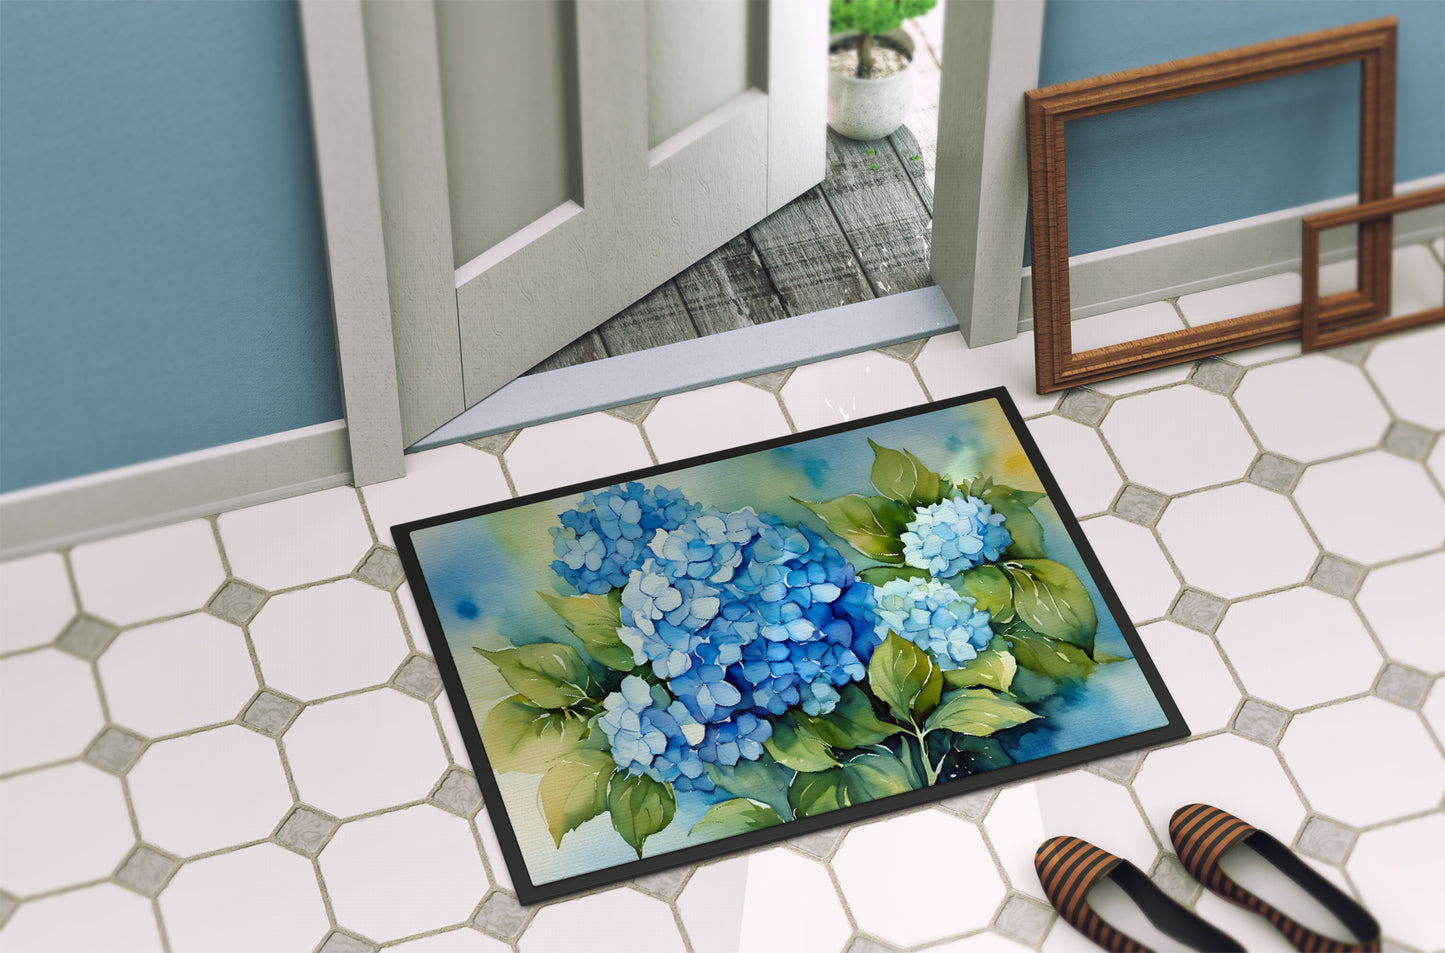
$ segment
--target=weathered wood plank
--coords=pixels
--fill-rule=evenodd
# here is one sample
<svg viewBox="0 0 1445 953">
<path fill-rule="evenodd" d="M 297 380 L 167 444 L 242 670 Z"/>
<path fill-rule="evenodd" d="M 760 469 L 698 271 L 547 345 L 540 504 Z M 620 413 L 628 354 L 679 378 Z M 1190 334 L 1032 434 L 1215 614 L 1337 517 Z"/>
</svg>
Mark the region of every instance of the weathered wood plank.
<svg viewBox="0 0 1445 953">
<path fill-rule="evenodd" d="M 608 356 L 599 334 L 595 329 L 578 338 L 529 370 L 523 376 L 535 374 L 603 359 Z"/>
<path fill-rule="evenodd" d="M 699 336 L 674 281 L 668 281 L 602 325 L 598 330 L 609 357 L 692 339 Z"/>
<path fill-rule="evenodd" d="M 703 336 L 752 326 L 788 317 L 782 301 L 773 286 L 748 236 L 744 232 L 679 275 L 674 281 L 698 332 Z"/>
<path fill-rule="evenodd" d="M 860 142 L 843 138 L 830 130 L 828 138 L 829 174 L 820 189 L 847 237 L 876 295 L 881 296 L 925 287 L 933 284 L 928 265 L 930 216 L 892 148 L 886 141 Z"/>
<path fill-rule="evenodd" d="M 889 143 L 902 167 L 908 175 L 930 218 L 933 212 L 933 188 L 927 171 L 932 167 L 921 144 L 906 123 L 888 137 Z"/>
<path fill-rule="evenodd" d="M 753 227 L 748 233 L 773 286 L 779 293 L 789 316 L 811 313 L 872 298 L 874 294 L 845 236 L 822 194 L 820 187 L 815 187 Z"/>
</svg>

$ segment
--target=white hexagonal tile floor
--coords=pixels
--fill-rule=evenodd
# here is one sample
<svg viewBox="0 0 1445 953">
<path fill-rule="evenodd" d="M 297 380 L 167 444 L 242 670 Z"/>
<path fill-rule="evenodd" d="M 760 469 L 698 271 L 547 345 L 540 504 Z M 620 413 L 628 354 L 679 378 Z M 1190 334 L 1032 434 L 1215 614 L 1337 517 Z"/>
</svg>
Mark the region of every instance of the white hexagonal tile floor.
<svg viewBox="0 0 1445 953">
<path fill-rule="evenodd" d="M 636 425 L 604 412 L 534 426 L 521 431 L 507 448 L 504 455 L 508 473 L 518 494 L 522 495 L 581 482 L 647 466 L 654 462 Z"/>
<path fill-rule="evenodd" d="M 90 665 L 56 649 L 41 650 L 0 659 L 0 774 L 77 757 L 100 731 L 105 722 Z"/>
<path fill-rule="evenodd" d="M 768 391 L 740 382 L 730 382 L 661 398 L 643 421 L 643 427 L 650 445 L 659 462 L 667 462 L 789 434 L 789 427 L 777 397 Z"/>
<path fill-rule="evenodd" d="M 1243 478 L 1259 450 L 1227 398 L 1190 385 L 1181 385 L 1117 400 L 1109 410 L 1101 428 L 1130 481 L 1167 494 L 1177 493 Z M 1178 426 L 1183 419 L 1189 421 L 1189 427 Z"/>
<path fill-rule="evenodd" d="M 1445 542 L 1445 500 L 1419 464 L 1380 450 L 1310 466 L 1302 475 L 1294 493 L 1295 500 L 1326 551 L 1365 565 L 1437 549 Z M 1391 526 L 1388 533 L 1377 526 L 1362 525 L 1343 502 L 1349 500 L 1364 487 L 1373 487 L 1381 500 L 1388 500 Z"/>
<path fill-rule="evenodd" d="M 0 563 L 0 654 L 45 644 L 56 638 L 76 611 L 64 559 L 59 553 L 51 552 Z"/>
<path fill-rule="evenodd" d="M 6 923 L 1 937 L 7 950 L 35 952 L 53 950 L 135 952 L 162 949 L 157 922 L 148 899 L 111 883 L 103 883 L 92 886 L 25 902 Z"/>
<path fill-rule="evenodd" d="M 926 396 L 909 364 L 878 352 L 864 352 L 797 368 L 784 385 L 780 395 L 797 430 L 803 431 L 925 403 Z"/>
<path fill-rule="evenodd" d="M 283 500 L 226 513 L 217 518 L 217 526 L 234 576 L 268 590 L 276 590 L 351 573 L 372 546 L 372 537 L 354 487 L 339 487 L 302 497 Z"/>
<path fill-rule="evenodd" d="M 1219 649 L 1209 635 L 1164 619 L 1141 627 L 1139 633 L 1152 659 L 1162 675 L 1191 730 L 1197 735 L 1227 728 L 1241 697 L 1233 676 L 1220 655 Z"/>
<path fill-rule="evenodd" d="M 1365 368 L 1380 389 L 1392 411 L 1399 418 L 1433 430 L 1445 430 L 1445 375 L 1439 374 L 1439 368 L 1445 365 L 1445 328 L 1433 327 L 1385 338 L 1376 343 L 1365 363 Z"/>
<path fill-rule="evenodd" d="M 825 866 L 786 849 L 774 848 L 700 867 L 691 877 L 676 904 L 696 953 L 768 953 L 779 950 L 798 951 L 834 951 L 842 948 L 853 931 Z"/>
<path fill-rule="evenodd" d="M 1029 429 L 1044 457 L 1052 463 L 1051 470 L 1076 516 L 1085 516 L 1106 510 L 1122 485 L 1122 479 L 1094 429 L 1064 418 L 1050 416 L 1032 423 Z"/>
<path fill-rule="evenodd" d="M 1248 370 L 1233 396 L 1265 450 L 1296 460 L 1308 462 L 1377 446 L 1391 420 L 1361 369 L 1330 357 L 1312 354 L 1294 360 Z"/>
<path fill-rule="evenodd" d="M 135 842 L 120 781 L 87 764 L 73 763 L 0 780 L 0 839 L 4 844 L 4 860 L 0 870 L 0 889 L 19 898 L 110 876 Z"/>
<path fill-rule="evenodd" d="M 273 844 L 260 844 L 240 850 L 199 859 L 183 865 L 159 896 L 158 903 L 174 950 L 303 950 L 317 947 L 329 931 L 327 911 L 310 861 Z"/>
<path fill-rule="evenodd" d="M 76 547 L 70 554 L 82 610 L 120 626 L 199 609 L 222 584 L 225 576 L 212 525 L 207 520 L 195 520 Z"/>
<path fill-rule="evenodd" d="M 1445 642 L 1436 628 L 1422 620 L 1419 612 L 1421 595 L 1437 590 L 1445 576 L 1445 552 L 1430 555 L 1377 568 L 1368 574 L 1357 596 L 1357 603 L 1390 658 L 1432 673 L 1445 673 Z"/>
<path fill-rule="evenodd" d="M 1136 622 L 1158 618 L 1167 612 L 1179 588 L 1179 581 L 1150 529 L 1113 516 L 1100 516 L 1080 522 L 1130 618 Z"/>
<path fill-rule="evenodd" d="M 1158 522 L 1158 531 L 1187 585 L 1229 599 L 1304 582 L 1319 553 L 1287 497 L 1251 484 L 1236 484 L 1174 499 Z"/>
</svg>

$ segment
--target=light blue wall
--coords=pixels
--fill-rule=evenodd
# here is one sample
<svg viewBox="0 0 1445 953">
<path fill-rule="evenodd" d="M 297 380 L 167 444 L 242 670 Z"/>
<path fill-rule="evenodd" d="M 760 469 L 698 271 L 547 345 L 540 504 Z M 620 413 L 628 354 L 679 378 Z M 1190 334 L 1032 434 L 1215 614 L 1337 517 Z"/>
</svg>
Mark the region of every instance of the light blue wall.
<svg viewBox="0 0 1445 953">
<path fill-rule="evenodd" d="M 0 2 L 0 490 L 7 491 L 337 419 L 342 412 L 297 11 L 291 2 L 104 3 Z"/>
<path fill-rule="evenodd" d="M 1358 186 L 1359 68 L 1347 65 L 1072 122 L 1067 128 L 1068 221 L 1070 254 L 1085 253 L 1351 194 Z M 1039 84 L 1045 86 L 1385 16 L 1398 17 L 1398 48 L 1395 179 L 1398 183 L 1445 172 L 1445 2 L 1430 0 L 1049 0 L 1046 6 Z"/>
</svg>

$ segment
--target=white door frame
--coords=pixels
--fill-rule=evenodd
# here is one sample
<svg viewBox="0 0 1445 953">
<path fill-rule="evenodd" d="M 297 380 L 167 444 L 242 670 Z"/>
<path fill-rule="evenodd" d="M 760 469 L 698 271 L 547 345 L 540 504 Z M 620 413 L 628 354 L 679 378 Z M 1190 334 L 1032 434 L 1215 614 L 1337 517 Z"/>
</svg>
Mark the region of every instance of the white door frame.
<svg viewBox="0 0 1445 953">
<path fill-rule="evenodd" d="M 348 430 L 356 486 L 403 475 L 403 401 L 398 384 L 418 365 L 458 396 L 453 414 L 461 410 L 462 372 L 455 354 L 417 353 L 402 341 L 419 321 L 433 324 L 431 340 L 460 332 L 437 317 L 436 297 L 455 295 L 448 216 L 419 204 L 399 203 L 429 243 L 447 241 L 445 256 L 406 255 L 388 263 L 380 199 L 383 187 L 437 194 L 434 181 L 382 182 L 377 160 L 387 147 L 403 148 L 407 135 L 441 136 L 440 113 L 416 107 L 439 100 L 428 87 L 440 79 L 422 70 L 411 87 L 374 88 L 368 59 L 383 53 L 368 47 L 360 0 L 300 0 Z M 1021 253 L 1027 202 L 1023 149 L 1022 93 L 1036 84 L 1044 0 L 947 0 L 932 268 L 971 346 L 1003 340 L 1016 334 Z M 414 11 L 430 4 L 383 4 L 403 42 L 424 42 L 435 18 Z M 392 134 L 379 135 L 375 125 L 396 123 Z M 770 69 L 787 68 L 787 60 L 771 56 Z"/>
</svg>

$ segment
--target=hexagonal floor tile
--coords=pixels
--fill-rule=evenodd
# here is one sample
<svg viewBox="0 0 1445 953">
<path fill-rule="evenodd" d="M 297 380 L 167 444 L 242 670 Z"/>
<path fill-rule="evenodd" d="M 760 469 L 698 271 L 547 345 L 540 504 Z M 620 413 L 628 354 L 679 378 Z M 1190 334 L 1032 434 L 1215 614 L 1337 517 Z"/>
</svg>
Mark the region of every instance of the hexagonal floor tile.
<svg viewBox="0 0 1445 953">
<path fill-rule="evenodd" d="M 850 355 L 797 368 L 783 386 L 780 395 L 797 430 L 802 431 L 858 419 L 923 403 L 926 397 L 908 363 L 876 351 Z"/>
<path fill-rule="evenodd" d="M 739 382 L 727 383 L 662 397 L 642 422 L 648 441 L 659 462 L 667 462 L 785 435 L 790 432 L 776 394 Z"/>
<path fill-rule="evenodd" d="M 518 496 L 589 480 L 605 478 L 614 474 L 651 465 L 653 461 L 637 425 L 605 413 L 594 413 L 529 427 L 518 434 L 504 454 L 508 471 Z"/>
<path fill-rule="evenodd" d="M 1101 846 L 1147 870 L 1151 865 L 1157 850 L 1151 833 L 1125 787 L 1085 771 L 1072 771 L 1065 774 L 1000 790 L 983 823 L 1013 889 L 1042 900 L 1046 899 L 1033 865 L 1034 853 L 1047 838 L 1063 834 L 1077 836 Z"/>
<path fill-rule="evenodd" d="M 216 521 L 234 576 L 268 590 L 278 590 L 351 573 L 372 546 L 372 538 L 354 487 L 338 487 L 221 514 Z"/>
<path fill-rule="evenodd" d="M 1391 419 L 1361 369 L 1322 354 L 1310 354 L 1298 359 L 1249 370 L 1233 396 L 1265 449 L 1299 461 L 1307 462 L 1377 446 Z"/>
<path fill-rule="evenodd" d="M 152 738 L 233 719 L 257 689 L 257 682 L 250 653 L 240 628 L 206 613 L 196 613 L 122 632 L 97 663 L 114 722 Z"/>
<path fill-rule="evenodd" d="M 1300 479 L 1293 496 L 1325 550 L 1365 565 L 1435 549 L 1445 541 L 1445 501 L 1419 464 L 1380 450 L 1308 467 Z M 1370 516 L 1363 517 L 1350 502 L 1359 498 L 1363 488 L 1368 488 L 1376 506 L 1387 505 L 1389 509 L 1375 518 L 1383 521 L 1383 526 L 1374 530 Z"/>
<path fill-rule="evenodd" d="M 105 722 L 90 665 L 56 649 L 49 648 L 0 659 L 0 774 L 78 756 L 104 727 Z"/>
<path fill-rule="evenodd" d="M 1167 494 L 1172 494 L 1245 477 L 1258 449 L 1227 398 L 1191 386 L 1181 385 L 1117 400 L 1100 426 L 1129 480 Z"/>
<path fill-rule="evenodd" d="M 1230 599 L 1305 581 L 1319 553 L 1287 498 L 1251 484 L 1235 484 L 1176 499 L 1169 504 L 1156 528 L 1187 585 Z"/>
<path fill-rule="evenodd" d="M 0 654 L 49 643 L 59 635 L 76 611 L 64 560 L 58 553 L 53 552 L 0 563 Z"/>
<path fill-rule="evenodd" d="M 539 910 L 518 942 L 519 953 L 551 953 L 558 950 L 586 950 L 593 953 L 679 953 L 685 948 L 671 909 L 667 904 L 629 888 L 618 888 L 606 892 L 546 906 Z"/>
<path fill-rule="evenodd" d="M 287 731 L 283 743 L 301 801 L 342 818 L 422 799 L 440 779 L 448 763 L 428 704 L 388 688 L 308 706 Z"/>
<path fill-rule="evenodd" d="M 1224 809 L 1287 843 L 1292 843 L 1307 813 L 1273 750 L 1232 734 L 1222 734 L 1189 741 L 1148 752 L 1132 786 L 1162 845 L 1169 845 L 1168 822 L 1175 810 L 1190 803 L 1205 803 Z"/>
<path fill-rule="evenodd" d="M 307 950 L 316 948 L 331 929 L 315 873 L 310 861 L 273 844 L 263 843 L 237 851 L 196 860 L 182 866 L 157 899 L 173 950 Z"/>
<path fill-rule="evenodd" d="M 162 948 L 155 915 L 148 899 L 110 883 L 103 883 L 81 889 L 25 902 L 0 931 L 0 942 L 5 949 L 18 951 L 67 950 L 145 951 Z"/>
<path fill-rule="evenodd" d="M 1431 327 L 1383 338 L 1375 346 L 1365 364 L 1365 369 L 1384 395 L 1386 401 L 1397 417 L 1434 430 L 1445 430 L 1445 377 L 1439 373 L 1439 368 L 1445 365 L 1445 327 Z"/>
<path fill-rule="evenodd" d="M 1166 614 L 1179 588 L 1179 582 L 1150 529 L 1112 516 L 1100 516 L 1080 523 L 1131 619 L 1137 621 L 1158 618 Z"/>
<path fill-rule="evenodd" d="M 343 824 L 320 855 L 319 862 L 338 925 L 381 943 L 467 921 L 490 885 L 467 822 L 433 807 L 424 805 Z"/>
<path fill-rule="evenodd" d="M 511 953 L 512 947 L 504 942 L 470 928 L 459 928 L 387 947 L 388 953 Z"/>
<path fill-rule="evenodd" d="M 1427 459 L 1426 464 L 1441 487 L 1445 489 L 1445 438 L 1436 437 L 1434 448 Z"/>
<path fill-rule="evenodd" d="M 314 699 L 387 682 L 410 651 L 390 594 L 353 579 L 344 579 L 334 583 L 275 596 L 267 602 L 249 627 L 265 684 L 301 699 Z"/>
<path fill-rule="evenodd" d="M 1117 343 L 1122 343 L 1181 329 L 1186 325 L 1169 302 L 1155 302 L 1144 305 L 1073 321 L 1070 328 L 1072 351 L 1075 355 L 1084 351 Z M 1189 375 L 1192 363 L 1183 364 L 1137 373 L 1090 384 L 1090 388 L 1105 394 L 1120 396 L 1183 381 Z"/>
<path fill-rule="evenodd" d="M 1232 605 L 1215 634 L 1249 693 L 1288 709 L 1297 709 L 1369 690 L 1384 660 L 1348 601 L 1305 586 Z"/>
<path fill-rule="evenodd" d="M 1438 738 L 1445 744 L 1445 680 L 1437 679 L 1430 693 L 1422 706 L 1422 712 L 1428 724 Z"/>
<path fill-rule="evenodd" d="M 1213 640 L 1205 633 L 1196 631 L 1166 620 L 1149 624 L 1139 629 L 1139 634 L 1192 732 L 1201 734 L 1227 728 L 1240 699 L 1240 693 Z"/>
<path fill-rule="evenodd" d="M 1077 516 L 1098 513 L 1107 509 L 1122 485 L 1122 479 L 1094 429 L 1058 416 L 1047 416 L 1031 423 L 1028 428 L 1063 491 L 1070 507 Z"/>
<path fill-rule="evenodd" d="M 0 889 L 21 897 L 108 876 L 118 867 L 135 842 L 120 780 L 86 764 L 73 763 L 0 780 L 0 839 L 4 844 L 4 863 L 0 870 Z"/>
<path fill-rule="evenodd" d="M 1445 946 L 1445 924 L 1439 915 L 1440 898 L 1445 895 L 1445 867 L 1439 860 L 1445 853 L 1445 814 L 1437 813 L 1364 832 L 1360 836 L 1345 867 L 1358 886 L 1363 902 L 1379 921 L 1387 938 L 1422 949 L 1439 949 Z"/>
<path fill-rule="evenodd" d="M 1288 272 L 1253 280 L 1223 286 L 1181 296 L 1178 300 L 1178 306 L 1191 327 L 1197 326 L 1274 308 L 1298 304 L 1301 296 L 1301 279 L 1298 273 Z"/>
<path fill-rule="evenodd" d="M 377 537 L 383 545 L 393 546 L 390 528 L 397 524 L 506 499 L 511 495 L 498 457 L 464 444 L 455 444 L 405 456 L 406 476 L 401 479 L 365 486 L 361 491 Z"/>
<path fill-rule="evenodd" d="M 82 609 L 121 626 L 201 608 L 226 579 L 211 524 L 203 519 L 186 522 L 79 546 L 70 552 Z"/>
<path fill-rule="evenodd" d="M 849 831 L 831 863 L 859 929 L 899 946 L 910 946 L 988 926 L 1005 893 L 978 828 L 968 822 L 939 810 L 929 809 L 856 827 Z M 969 890 L 958 890 L 958 884 L 970 884 Z"/>
<path fill-rule="evenodd" d="M 152 744 L 130 771 L 128 780 L 142 839 L 182 857 L 266 838 L 294 804 L 274 741 L 237 725 L 229 725 Z"/>
<path fill-rule="evenodd" d="M 1438 553 L 1371 570 L 1355 599 L 1390 658 L 1432 673 L 1445 672 L 1445 642 L 1431 626 L 1421 624 L 1420 601 L 1424 594 L 1436 591 L 1445 577 L 1445 554 Z"/>
<path fill-rule="evenodd" d="M 961 333 L 953 332 L 932 337 L 913 362 L 933 398 L 937 401 L 1004 385 L 1023 416 L 1030 417 L 1051 411 L 1060 399 L 1058 394 L 1037 395 L 1035 380 L 1035 364 L 1032 332 L 1026 332 L 1005 342 L 970 349 Z"/>
<path fill-rule="evenodd" d="M 1378 698 L 1366 697 L 1295 715 L 1278 746 L 1314 810 L 1358 827 L 1437 807 L 1445 793 L 1445 762 L 1417 714 Z"/>
<path fill-rule="evenodd" d="M 676 904 L 695 951 L 767 953 L 780 950 L 842 950 L 852 930 L 825 866 L 783 848 L 772 848 L 701 867 L 692 875 Z M 807 917 L 799 917 L 799 911 L 807 911 Z"/>
</svg>

